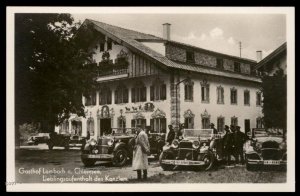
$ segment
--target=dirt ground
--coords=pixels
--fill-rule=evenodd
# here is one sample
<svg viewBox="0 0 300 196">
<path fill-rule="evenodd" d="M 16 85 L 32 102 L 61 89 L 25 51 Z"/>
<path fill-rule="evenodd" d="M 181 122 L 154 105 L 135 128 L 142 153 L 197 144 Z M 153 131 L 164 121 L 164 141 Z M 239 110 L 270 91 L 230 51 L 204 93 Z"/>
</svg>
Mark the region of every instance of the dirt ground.
<svg viewBox="0 0 300 196">
<path fill-rule="evenodd" d="M 49 183 L 73 182 L 92 183 L 140 183 L 134 179 L 136 179 L 136 172 L 132 170 L 130 161 L 123 168 L 113 167 L 109 162 L 97 162 L 95 166 L 91 167 L 85 167 L 82 163 L 80 157 L 80 149 L 75 149 L 65 150 L 62 148 L 56 148 L 53 150 L 48 150 L 46 145 L 41 144 L 37 146 L 20 147 L 21 149 L 16 150 L 16 165 L 15 169 L 16 175 L 16 181 L 19 183 L 38 183 L 42 182 Z M 210 171 L 196 171 L 186 167 L 182 168 L 178 167 L 173 171 L 163 171 L 157 160 L 150 159 L 149 164 L 147 183 L 282 183 L 286 182 L 286 172 L 284 171 L 263 170 L 251 171 L 247 171 L 244 166 L 237 166 L 229 168 L 225 167 L 218 167 Z"/>
</svg>

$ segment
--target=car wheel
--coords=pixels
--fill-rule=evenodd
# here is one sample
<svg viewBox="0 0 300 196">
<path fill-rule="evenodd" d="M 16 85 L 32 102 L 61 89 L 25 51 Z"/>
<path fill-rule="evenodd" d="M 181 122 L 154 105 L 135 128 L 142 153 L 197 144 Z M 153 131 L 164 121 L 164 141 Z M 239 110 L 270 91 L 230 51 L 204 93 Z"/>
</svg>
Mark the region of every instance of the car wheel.
<svg viewBox="0 0 300 196">
<path fill-rule="evenodd" d="M 162 163 L 162 160 L 166 159 L 175 160 L 175 155 L 171 152 L 167 151 L 163 151 L 160 155 L 159 157 L 159 161 L 160 165 L 162 168 L 162 169 L 166 171 L 170 171 L 174 169 L 175 167 L 175 165 L 165 164 Z"/>
<path fill-rule="evenodd" d="M 81 158 L 82 162 L 83 162 L 84 166 L 89 167 L 94 165 L 96 161 L 96 160 L 84 158 Z"/>
<path fill-rule="evenodd" d="M 256 165 L 252 165 L 247 162 L 246 165 L 246 169 L 249 171 L 253 171 L 257 169 Z"/>
<path fill-rule="evenodd" d="M 50 150 L 52 150 L 54 146 L 52 145 L 54 144 L 48 144 L 49 151 Z"/>
<path fill-rule="evenodd" d="M 214 155 L 210 152 L 208 152 L 208 153 L 200 155 L 198 155 L 198 161 L 204 161 L 204 165 L 200 167 L 202 168 L 201 169 L 205 170 L 206 171 L 210 170 L 210 168 L 211 170 L 213 166 L 215 161 Z"/>
<path fill-rule="evenodd" d="M 119 149 L 118 149 L 114 152 L 114 156 L 112 161 L 113 165 L 118 167 L 123 166 L 126 164 L 128 156 L 128 152 L 123 148 Z"/>
</svg>

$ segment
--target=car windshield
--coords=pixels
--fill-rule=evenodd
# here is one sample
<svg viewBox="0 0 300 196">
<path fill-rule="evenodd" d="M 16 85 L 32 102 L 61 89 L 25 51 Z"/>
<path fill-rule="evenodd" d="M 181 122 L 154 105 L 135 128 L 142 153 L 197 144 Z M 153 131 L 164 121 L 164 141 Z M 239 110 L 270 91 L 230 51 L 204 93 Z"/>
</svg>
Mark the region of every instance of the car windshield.
<svg viewBox="0 0 300 196">
<path fill-rule="evenodd" d="M 209 138 L 211 137 L 213 133 L 213 129 L 185 129 L 183 135 L 184 138 L 190 137 L 194 137 Z"/>
<path fill-rule="evenodd" d="M 280 132 L 281 131 L 270 129 L 267 130 L 263 129 L 257 129 L 259 130 L 254 130 L 254 133 L 255 137 L 264 137 L 275 136 L 279 137 L 284 135 Z"/>
<path fill-rule="evenodd" d="M 128 128 L 116 128 L 112 129 L 112 134 L 117 135 L 132 134 L 134 133 L 134 129 Z"/>
</svg>

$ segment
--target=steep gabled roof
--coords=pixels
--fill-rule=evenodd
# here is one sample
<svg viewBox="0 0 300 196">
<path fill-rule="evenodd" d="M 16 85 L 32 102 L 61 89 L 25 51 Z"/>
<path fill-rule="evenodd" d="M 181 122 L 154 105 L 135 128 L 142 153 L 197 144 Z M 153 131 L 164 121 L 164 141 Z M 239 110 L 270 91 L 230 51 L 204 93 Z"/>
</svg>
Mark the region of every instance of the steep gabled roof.
<svg viewBox="0 0 300 196">
<path fill-rule="evenodd" d="M 256 70 L 262 67 L 267 64 L 273 60 L 277 57 L 285 52 L 286 52 L 287 48 L 287 43 L 285 42 L 266 57 L 259 62 L 255 67 L 254 69 Z"/>
<path fill-rule="evenodd" d="M 256 82 L 261 82 L 261 79 L 257 77 L 249 75 L 236 73 L 228 71 L 223 71 L 202 66 L 194 65 L 172 61 L 163 55 L 146 46 L 140 42 L 141 40 L 145 41 L 163 43 L 168 41 L 156 36 L 135 31 L 115 26 L 100 22 L 88 19 L 83 22 L 86 23 L 92 23 L 95 29 L 104 34 L 105 34 L 112 39 L 129 48 L 135 52 L 145 55 L 153 60 L 153 61 L 166 68 L 180 69 L 182 70 L 195 72 L 213 75 L 234 78 L 244 80 L 248 80 Z M 252 60 L 248 62 L 253 64 Z M 176 42 L 177 44 L 180 42 Z"/>
</svg>

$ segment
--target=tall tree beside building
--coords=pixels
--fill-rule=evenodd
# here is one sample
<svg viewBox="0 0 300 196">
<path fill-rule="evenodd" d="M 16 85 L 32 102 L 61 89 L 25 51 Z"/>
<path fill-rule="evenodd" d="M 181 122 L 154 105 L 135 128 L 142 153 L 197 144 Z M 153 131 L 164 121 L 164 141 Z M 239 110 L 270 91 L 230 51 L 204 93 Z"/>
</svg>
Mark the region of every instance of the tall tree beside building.
<svg viewBox="0 0 300 196">
<path fill-rule="evenodd" d="M 15 17 L 15 110 L 16 127 L 24 123 L 40 122 L 42 126 L 42 130 L 49 132 L 54 131 L 54 126 L 69 117 L 69 113 L 76 113 L 81 116 L 84 116 L 84 107 L 82 103 L 82 95 L 87 95 L 90 90 L 94 87 L 94 71 L 90 66 L 84 64 L 91 63 L 92 55 L 88 50 L 88 43 L 93 37 L 93 32 L 87 28 L 81 27 L 79 32 L 80 23 L 75 23 L 70 14 L 16 14 Z M 80 36 L 80 33 L 84 33 L 84 37 Z"/>
<path fill-rule="evenodd" d="M 264 98 L 263 100 L 263 104 L 264 122 L 266 127 L 269 128 L 277 128 L 281 129 L 286 130 L 287 122 L 287 77 L 282 69 L 279 69 L 275 74 L 271 76 L 267 75 L 263 77 L 262 82 L 262 89 Z"/>
</svg>

